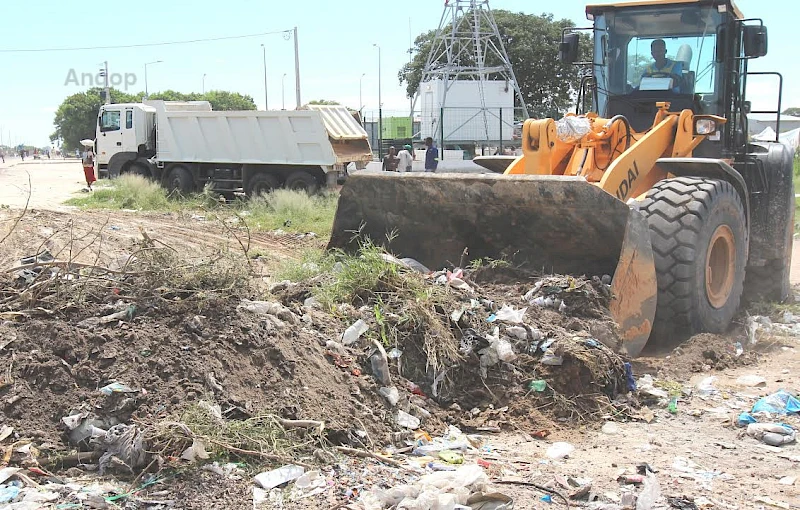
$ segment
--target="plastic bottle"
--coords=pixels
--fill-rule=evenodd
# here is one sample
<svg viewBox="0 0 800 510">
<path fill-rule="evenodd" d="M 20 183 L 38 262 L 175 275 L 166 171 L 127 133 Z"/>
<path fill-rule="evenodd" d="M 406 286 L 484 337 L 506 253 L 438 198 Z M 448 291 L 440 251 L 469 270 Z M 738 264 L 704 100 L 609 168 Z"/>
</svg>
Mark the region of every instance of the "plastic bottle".
<svg viewBox="0 0 800 510">
<path fill-rule="evenodd" d="M 670 413 L 674 415 L 677 414 L 678 410 L 677 403 L 677 397 L 672 397 L 668 405 L 668 409 Z"/>
<path fill-rule="evenodd" d="M 358 319 L 358 320 L 346 329 L 342 336 L 342 343 L 345 345 L 350 345 L 354 343 L 367 331 L 368 331 L 369 327 L 362 319 Z"/>
</svg>

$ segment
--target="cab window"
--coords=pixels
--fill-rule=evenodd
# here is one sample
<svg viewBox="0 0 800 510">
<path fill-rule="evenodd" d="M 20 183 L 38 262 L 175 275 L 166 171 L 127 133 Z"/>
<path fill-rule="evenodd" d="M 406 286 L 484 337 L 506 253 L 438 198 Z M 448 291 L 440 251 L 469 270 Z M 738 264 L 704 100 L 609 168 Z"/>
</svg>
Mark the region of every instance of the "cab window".
<svg viewBox="0 0 800 510">
<path fill-rule="evenodd" d="M 104 111 L 100 119 L 100 128 L 101 132 L 112 131 L 120 129 L 120 111 Z"/>
<path fill-rule="evenodd" d="M 131 129 L 133 126 L 133 113 L 131 110 L 127 110 L 126 113 L 126 129 Z"/>
</svg>

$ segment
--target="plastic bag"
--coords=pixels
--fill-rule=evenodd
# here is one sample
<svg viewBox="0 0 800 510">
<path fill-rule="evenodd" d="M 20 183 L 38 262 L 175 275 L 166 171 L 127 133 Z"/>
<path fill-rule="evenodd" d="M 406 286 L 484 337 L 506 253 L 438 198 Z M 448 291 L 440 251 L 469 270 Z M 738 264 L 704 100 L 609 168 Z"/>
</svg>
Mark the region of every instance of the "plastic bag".
<svg viewBox="0 0 800 510">
<path fill-rule="evenodd" d="M 569 143 L 575 143 L 591 131 L 591 122 L 587 117 L 571 116 L 567 116 L 555 122 L 558 137 L 562 142 Z"/>
<path fill-rule="evenodd" d="M 652 473 L 648 473 L 644 481 L 643 488 L 636 502 L 636 510 L 650 510 L 655 506 L 656 502 L 660 497 L 660 486 L 656 476 Z"/>
<path fill-rule="evenodd" d="M 752 409 L 752 413 L 765 412 L 784 415 L 795 413 L 800 413 L 800 401 L 791 394 L 783 390 L 779 391 L 766 397 L 759 399 L 754 405 Z"/>
<path fill-rule="evenodd" d="M 789 425 L 777 423 L 752 423 L 747 426 L 747 434 L 771 446 L 779 446 L 795 442 L 796 436 L 795 430 Z"/>
</svg>

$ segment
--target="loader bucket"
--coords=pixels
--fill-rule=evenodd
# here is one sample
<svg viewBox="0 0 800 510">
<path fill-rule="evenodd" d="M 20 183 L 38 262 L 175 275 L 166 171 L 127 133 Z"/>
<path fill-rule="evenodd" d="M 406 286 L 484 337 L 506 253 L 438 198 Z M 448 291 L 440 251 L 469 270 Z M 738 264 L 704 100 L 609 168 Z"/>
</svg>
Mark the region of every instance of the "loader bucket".
<svg viewBox="0 0 800 510">
<path fill-rule="evenodd" d="M 646 219 L 638 212 L 604 191 L 580 178 L 559 176 L 504 175 L 359 173 L 349 177 L 341 191 L 329 247 L 353 250 L 358 247 L 357 231 L 401 257 L 412 257 L 432 269 L 459 264 L 466 247 L 469 261 L 482 257 L 503 258 L 536 271 L 548 273 L 594 276 L 611 275 L 614 298 L 610 307 L 613 318 L 619 325 L 624 348 L 629 355 L 637 356 L 647 342 L 655 313 L 656 289 L 655 267 Z"/>
</svg>

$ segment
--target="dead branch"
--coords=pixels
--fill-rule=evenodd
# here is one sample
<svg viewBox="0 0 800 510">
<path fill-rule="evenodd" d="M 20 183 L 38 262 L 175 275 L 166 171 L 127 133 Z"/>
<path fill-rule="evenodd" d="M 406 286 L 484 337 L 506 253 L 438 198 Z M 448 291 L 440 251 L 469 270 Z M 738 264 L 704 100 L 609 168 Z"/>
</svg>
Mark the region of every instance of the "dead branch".
<svg viewBox="0 0 800 510">
<path fill-rule="evenodd" d="M 82 268 L 87 268 L 94 269 L 113 274 L 118 274 L 132 276 L 138 276 L 148 274 L 147 272 L 132 272 L 112 269 L 101 266 L 76 262 L 53 260 L 55 261 L 43 262 L 37 262 L 26 264 L 3 270 L 4 273 L 10 273 L 26 269 L 38 267 L 59 267 L 68 268 L 72 266 Z"/>
<path fill-rule="evenodd" d="M 234 453 L 244 455 L 260 457 L 265 459 L 277 461 L 286 464 L 295 464 L 310 469 L 314 467 L 309 464 L 305 463 L 278 455 L 261 452 L 257 451 L 241 449 L 225 443 L 201 436 L 196 436 L 202 439 Z"/>
<path fill-rule="evenodd" d="M 28 194 L 24 208 L 22 212 L 16 219 L 10 229 L 8 233 L 0 240 L 1 245 L 14 231 L 21 220 L 27 212 L 29 204 L 32 194 L 32 182 L 30 174 L 26 169 L 26 173 L 28 176 L 28 183 L 29 185 Z"/>
<path fill-rule="evenodd" d="M 371 458 L 392 466 L 407 470 L 411 470 L 401 463 L 395 460 L 364 450 L 363 450 L 341 446 L 337 446 L 336 449 L 341 453 L 362 458 Z"/>
</svg>

